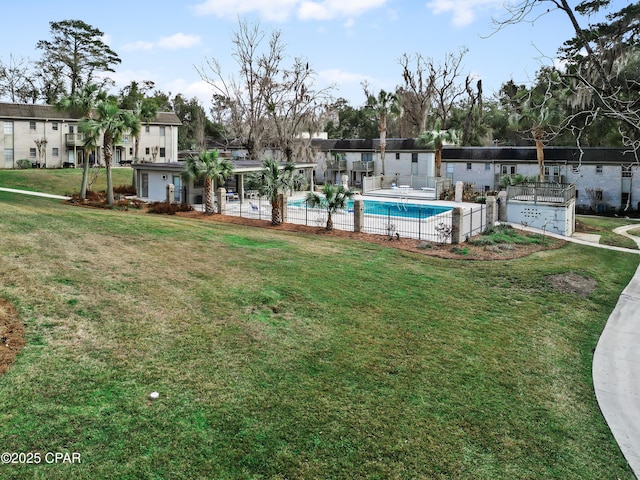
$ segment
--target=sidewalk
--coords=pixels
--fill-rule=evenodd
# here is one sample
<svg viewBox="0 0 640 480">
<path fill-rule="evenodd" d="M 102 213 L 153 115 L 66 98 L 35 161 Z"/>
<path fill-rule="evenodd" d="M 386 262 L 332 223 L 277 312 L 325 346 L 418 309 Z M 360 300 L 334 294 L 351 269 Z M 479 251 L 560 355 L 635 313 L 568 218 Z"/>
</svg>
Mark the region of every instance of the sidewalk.
<svg viewBox="0 0 640 480">
<path fill-rule="evenodd" d="M 69 200 L 72 197 L 49 194 L 38 192 L 22 190 L 14 189 L 10 188 L 0 187 L 0 191 L 29 195 L 64 200 Z"/>
<path fill-rule="evenodd" d="M 637 478 L 640 478 L 640 267 L 621 295 L 607 323 L 599 340 L 594 354 L 592 372 L 596 397 L 603 415 L 623 454 Z M 617 228 L 613 232 L 633 238 L 640 245 L 640 239 L 626 233 L 629 229 L 638 228 L 638 224 Z"/>
<path fill-rule="evenodd" d="M 640 266 L 630 282 L 622 293 L 601 334 L 593 356 L 592 375 L 596 398 L 602 413 L 620 449 L 636 477 L 640 479 Z M 601 248 L 640 254 L 640 250 L 634 250 L 597 244 L 598 236 L 580 235 L 573 237 L 565 237 L 547 232 L 546 235 L 585 245 Z M 640 223 L 615 228 L 613 232 L 632 238 L 640 246 L 640 238 L 626 233 L 629 229 L 640 228 Z M 516 224 L 511 225 L 517 228 L 542 234 L 539 229 L 525 228 Z"/>
</svg>

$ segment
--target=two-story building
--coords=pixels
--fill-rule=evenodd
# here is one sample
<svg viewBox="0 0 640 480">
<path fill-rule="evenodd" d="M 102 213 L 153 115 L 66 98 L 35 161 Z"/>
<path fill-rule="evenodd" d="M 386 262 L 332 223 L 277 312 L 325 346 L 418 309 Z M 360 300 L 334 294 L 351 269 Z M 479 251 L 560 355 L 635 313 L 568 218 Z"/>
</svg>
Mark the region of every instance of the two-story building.
<svg viewBox="0 0 640 480">
<path fill-rule="evenodd" d="M 78 125 L 81 119 L 69 112 L 61 111 L 50 105 L 0 103 L 0 120 L 3 126 L 3 134 L 0 138 L 0 146 L 3 152 L 3 158 L 0 162 L 0 168 L 16 168 L 19 160 L 26 159 L 36 166 L 49 168 L 72 167 L 96 159 L 103 164 L 102 147 L 98 146 L 97 153 L 90 157 L 91 153 L 84 145 L 83 135 L 78 130 Z M 142 125 L 140 134 L 138 150 L 138 159 L 147 162 L 169 162 L 178 160 L 178 127 L 182 124 L 174 112 L 159 112 L 153 120 Z M 112 162 L 116 164 L 131 163 L 136 153 L 134 137 L 126 134 L 115 147 Z"/>
</svg>

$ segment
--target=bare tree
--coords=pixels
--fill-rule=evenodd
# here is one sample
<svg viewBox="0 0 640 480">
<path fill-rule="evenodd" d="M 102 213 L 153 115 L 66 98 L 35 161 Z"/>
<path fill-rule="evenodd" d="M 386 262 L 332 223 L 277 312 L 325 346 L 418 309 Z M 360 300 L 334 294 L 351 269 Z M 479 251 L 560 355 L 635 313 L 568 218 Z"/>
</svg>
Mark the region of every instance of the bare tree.
<svg viewBox="0 0 640 480">
<path fill-rule="evenodd" d="M 215 118 L 223 124 L 231 135 L 230 141 L 240 141 L 246 149 L 250 158 L 257 159 L 268 144 L 278 148 L 285 159 L 290 159 L 295 149 L 292 142 L 302 133 L 310 131 L 331 100 L 330 92 L 332 87 L 318 90 L 314 89 L 315 73 L 306 61 L 296 57 L 290 67 L 284 65 L 285 50 L 280 31 L 272 31 L 268 37 L 260 28 L 260 24 L 250 24 L 245 21 L 239 21 L 238 28 L 232 38 L 234 49 L 233 56 L 239 68 L 238 77 L 225 77 L 220 64 L 216 59 L 206 59 L 203 68 L 196 68 L 202 79 L 214 88 L 212 112 Z"/>
<path fill-rule="evenodd" d="M 448 121 L 452 111 L 460 97 L 465 94 L 465 88 L 460 79 L 462 75 L 463 65 L 462 61 L 469 49 L 464 48 L 460 48 L 458 52 L 452 53 L 447 53 L 443 63 L 437 66 L 432 63 L 430 64 L 431 74 L 434 78 L 434 91 L 435 115 L 444 129 L 448 129 Z"/>
<path fill-rule="evenodd" d="M 414 128 L 413 133 L 416 135 L 426 130 L 428 117 L 431 113 L 433 106 L 433 99 L 435 92 L 435 69 L 431 60 L 426 60 L 421 54 L 417 53 L 412 57 L 404 53 L 398 61 L 402 69 L 404 84 L 397 93 L 403 112 L 403 116 Z"/>
<path fill-rule="evenodd" d="M 34 101 L 34 95 L 37 100 L 37 93 L 34 93 L 35 88 L 31 78 L 30 72 L 32 67 L 31 61 L 23 57 L 14 57 L 11 53 L 7 63 L 0 61 L 0 96 L 5 97 L 10 101 L 14 103 L 22 102 L 27 104 L 30 100 Z"/>
<path fill-rule="evenodd" d="M 620 135 L 626 145 L 636 152 L 640 149 L 640 85 L 637 74 L 640 63 L 640 54 L 638 50 L 638 36 L 640 32 L 640 3 L 631 3 L 617 11 L 612 11 L 613 0 L 581 1 L 572 8 L 566 0 L 523 0 L 507 5 L 507 16 L 501 20 L 494 20 L 498 30 L 513 24 L 527 21 L 539 23 L 541 17 L 559 12 L 567 16 L 576 36 L 566 42 L 560 50 L 561 57 L 567 64 L 560 77 L 561 86 L 569 92 L 572 111 L 563 127 L 572 130 L 579 146 L 583 132 L 601 118 L 613 119 L 619 126 Z M 584 26 L 591 16 L 599 13 L 606 13 L 606 22 L 597 23 Z"/>
</svg>

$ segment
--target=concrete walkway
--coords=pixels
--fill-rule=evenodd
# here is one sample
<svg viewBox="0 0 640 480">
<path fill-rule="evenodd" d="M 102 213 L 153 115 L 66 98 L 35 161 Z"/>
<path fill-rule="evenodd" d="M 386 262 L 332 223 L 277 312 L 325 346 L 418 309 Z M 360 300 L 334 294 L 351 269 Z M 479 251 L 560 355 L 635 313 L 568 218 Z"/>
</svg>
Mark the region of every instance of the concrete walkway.
<svg viewBox="0 0 640 480">
<path fill-rule="evenodd" d="M 603 415 L 622 452 L 634 473 L 636 478 L 640 478 L 640 267 L 621 295 L 608 321 L 598 342 L 594 355 L 592 373 L 596 397 Z M 616 228 L 613 232 L 630 237 L 640 245 L 640 239 L 625 232 L 630 229 L 639 228 L 639 224 Z"/>
<path fill-rule="evenodd" d="M 0 187 L 0 191 L 35 196 L 64 200 L 68 200 L 72 197 L 49 194 L 38 192 L 23 190 L 14 189 L 10 188 Z"/>
</svg>

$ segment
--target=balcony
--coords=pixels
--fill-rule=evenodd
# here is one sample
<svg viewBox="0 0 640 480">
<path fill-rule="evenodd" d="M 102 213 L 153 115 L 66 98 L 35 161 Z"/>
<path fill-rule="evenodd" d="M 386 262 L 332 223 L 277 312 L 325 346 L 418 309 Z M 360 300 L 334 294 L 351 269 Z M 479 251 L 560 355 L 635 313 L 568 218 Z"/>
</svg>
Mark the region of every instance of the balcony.
<svg viewBox="0 0 640 480">
<path fill-rule="evenodd" d="M 375 173 L 375 167 L 374 162 L 370 161 L 355 161 L 357 162 L 353 162 L 352 169 L 353 171 L 368 174 L 370 173 L 373 174 Z"/>
<path fill-rule="evenodd" d="M 347 164 L 346 160 L 333 160 L 331 161 L 327 161 L 327 170 L 330 171 L 347 171 Z"/>
<path fill-rule="evenodd" d="M 84 145 L 84 135 L 81 133 L 67 133 L 69 134 L 65 134 L 65 138 L 66 146 L 71 147 L 83 147 Z"/>
</svg>

